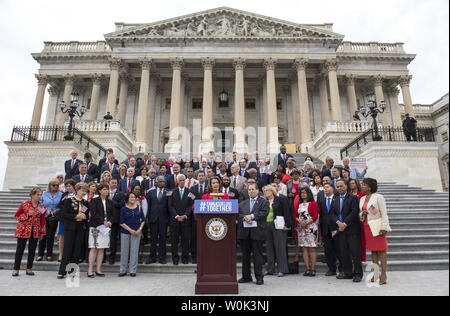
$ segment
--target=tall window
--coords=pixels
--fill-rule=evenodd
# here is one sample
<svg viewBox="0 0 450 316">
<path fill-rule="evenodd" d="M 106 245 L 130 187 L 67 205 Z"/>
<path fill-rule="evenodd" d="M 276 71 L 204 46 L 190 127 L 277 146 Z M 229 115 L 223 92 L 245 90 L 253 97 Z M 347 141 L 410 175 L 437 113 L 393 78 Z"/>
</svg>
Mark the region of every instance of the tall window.
<svg viewBox="0 0 450 316">
<path fill-rule="evenodd" d="M 171 98 L 166 98 L 165 101 L 165 105 L 164 109 L 168 111 L 170 110 L 171 106 Z"/>
<path fill-rule="evenodd" d="M 193 98 L 192 101 L 192 108 L 193 110 L 197 110 L 202 109 L 202 107 L 203 103 L 201 98 Z"/>
<path fill-rule="evenodd" d="M 256 103 L 255 99 L 245 99 L 245 109 L 248 110 L 256 110 Z"/>
</svg>

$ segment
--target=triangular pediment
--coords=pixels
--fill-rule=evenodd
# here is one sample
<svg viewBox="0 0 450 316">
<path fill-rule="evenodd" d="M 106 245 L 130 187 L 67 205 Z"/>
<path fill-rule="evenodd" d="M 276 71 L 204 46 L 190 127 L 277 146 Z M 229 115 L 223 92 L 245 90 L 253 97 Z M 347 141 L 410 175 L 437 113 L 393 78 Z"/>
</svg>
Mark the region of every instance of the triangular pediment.
<svg viewBox="0 0 450 316">
<path fill-rule="evenodd" d="M 244 38 L 249 39 L 253 38 L 294 39 L 307 39 L 342 40 L 344 36 L 326 29 L 303 24 L 298 24 L 260 15 L 226 7 L 219 8 L 147 24 L 121 24 L 120 30 L 104 35 L 107 40 L 130 38 L 201 38 Z"/>
</svg>

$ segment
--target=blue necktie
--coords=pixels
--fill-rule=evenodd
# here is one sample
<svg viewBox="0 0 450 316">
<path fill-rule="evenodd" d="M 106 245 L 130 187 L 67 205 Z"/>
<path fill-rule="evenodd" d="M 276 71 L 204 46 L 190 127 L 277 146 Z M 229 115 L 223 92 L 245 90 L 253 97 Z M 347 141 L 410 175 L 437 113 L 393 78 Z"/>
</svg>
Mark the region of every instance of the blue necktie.
<svg viewBox="0 0 450 316">
<path fill-rule="evenodd" d="M 342 212 L 343 202 L 345 198 L 345 196 L 341 196 L 340 199 L 340 222 L 342 222 Z"/>
<path fill-rule="evenodd" d="M 331 198 L 329 196 L 327 199 L 327 210 L 329 214 L 330 208 L 330 202 Z"/>
<path fill-rule="evenodd" d="M 256 201 L 256 199 L 252 199 L 254 198 L 250 199 L 250 213 L 252 213 L 253 208 Z"/>
</svg>

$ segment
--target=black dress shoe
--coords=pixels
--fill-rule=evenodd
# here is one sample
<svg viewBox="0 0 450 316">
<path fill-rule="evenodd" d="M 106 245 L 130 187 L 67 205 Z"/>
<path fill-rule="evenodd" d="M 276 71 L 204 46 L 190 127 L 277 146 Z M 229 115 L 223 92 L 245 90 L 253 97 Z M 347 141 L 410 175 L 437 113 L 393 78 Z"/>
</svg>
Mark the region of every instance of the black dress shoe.
<svg viewBox="0 0 450 316">
<path fill-rule="evenodd" d="M 157 262 L 156 258 L 149 258 L 146 262 L 146 264 L 152 264 Z"/>
<path fill-rule="evenodd" d="M 28 272 L 27 270 L 26 275 L 29 276 L 35 276 L 35 273 L 33 272 Z"/>
<path fill-rule="evenodd" d="M 99 277 L 105 277 L 105 274 L 101 273 L 99 273 L 95 272 L 95 275 Z"/>
<path fill-rule="evenodd" d="M 19 273 L 14 273 L 13 272 L 12 277 L 18 277 L 19 275 Z"/>
<path fill-rule="evenodd" d="M 130 277 L 136 277 L 136 273 L 130 273 Z"/>
<path fill-rule="evenodd" d="M 182 264 L 188 264 L 189 263 L 187 259 L 182 259 Z"/>
<path fill-rule="evenodd" d="M 112 265 L 116 264 L 115 263 L 115 260 L 112 258 L 109 259 L 109 264 Z"/>
<path fill-rule="evenodd" d="M 256 284 L 259 285 L 263 285 L 264 283 L 263 279 L 257 279 Z"/>
<path fill-rule="evenodd" d="M 242 278 L 238 280 L 238 283 L 249 283 L 254 281 L 250 278 L 251 279 Z"/>
<path fill-rule="evenodd" d="M 345 273 L 340 273 L 335 277 L 338 279 L 353 279 L 353 276 L 344 274 Z"/>
<path fill-rule="evenodd" d="M 167 263 L 166 259 L 160 259 L 159 262 L 161 264 L 167 264 Z"/>
<path fill-rule="evenodd" d="M 119 272 L 118 277 L 123 277 L 127 275 L 127 273 L 120 273 Z"/>
<path fill-rule="evenodd" d="M 92 274 L 87 273 L 87 277 L 90 278 L 95 278 L 95 276 L 96 275 Z"/>
<path fill-rule="evenodd" d="M 354 276 L 353 278 L 353 282 L 357 283 L 361 282 L 362 279 L 361 276 Z"/>
<path fill-rule="evenodd" d="M 173 263 L 174 265 L 178 265 L 179 264 L 179 260 L 173 260 Z"/>
</svg>

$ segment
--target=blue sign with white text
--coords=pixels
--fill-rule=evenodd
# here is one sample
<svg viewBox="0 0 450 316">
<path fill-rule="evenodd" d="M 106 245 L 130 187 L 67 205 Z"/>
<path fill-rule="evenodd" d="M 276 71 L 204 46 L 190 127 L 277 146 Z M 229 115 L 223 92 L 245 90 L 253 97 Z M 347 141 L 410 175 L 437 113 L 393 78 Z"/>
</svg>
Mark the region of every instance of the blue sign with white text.
<svg viewBox="0 0 450 316">
<path fill-rule="evenodd" d="M 238 200 L 195 200 L 194 203 L 194 214 L 238 214 L 239 212 Z"/>
</svg>

